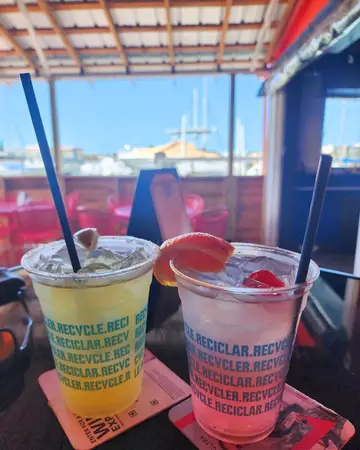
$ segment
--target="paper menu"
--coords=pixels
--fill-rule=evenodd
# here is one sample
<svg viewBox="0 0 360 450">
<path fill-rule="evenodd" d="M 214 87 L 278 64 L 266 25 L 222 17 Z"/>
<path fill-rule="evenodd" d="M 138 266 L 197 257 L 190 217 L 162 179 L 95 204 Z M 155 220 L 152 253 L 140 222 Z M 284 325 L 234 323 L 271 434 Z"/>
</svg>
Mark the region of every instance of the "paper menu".
<svg viewBox="0 0 360 450">
<path fill-rule="evenodd" d="M 193 413 L 191 399 L 187 399 L 170 410 L 169 417 L 174 424 L 199 450 L 236 450 L 240 449 L 251 450 L 339 450 L 349 441 L 356 431 L 351 423 L 336 413 L 288 385 L 286 385 L 281 405 L 281 409 L 276 427 L 271 435 L 262 441 L 253 444 L 241 445 L 228 444 L 220 441 L 203 431 L 197 423 Z"/>
<path fill-rule="evenodd" d="M 87 450 L 95 447 L 107 441 L 177 403 L 190 396 L 191 390 L 189 386 L 160 361 L 149 351 L 145 349 L 143 385 L 141 396 L 134 405 L 127 410 L 115 416 L 96 418 L 84 418 L 70 413 L 66 408 L 60 392 L 60 384 L 55 369 L 45 373 L 39 377 L 39 383 L 47 398 L 49 405 L 53 410 L 73 447 L 77 450 Z"/>
</svg>

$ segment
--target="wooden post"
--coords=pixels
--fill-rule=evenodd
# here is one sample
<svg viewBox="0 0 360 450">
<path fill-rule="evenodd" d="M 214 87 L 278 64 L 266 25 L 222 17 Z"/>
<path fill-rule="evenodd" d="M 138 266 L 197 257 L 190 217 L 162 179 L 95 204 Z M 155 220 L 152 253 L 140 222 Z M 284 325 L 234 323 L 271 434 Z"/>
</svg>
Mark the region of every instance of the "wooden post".
<svg viewBox="0 0 360 450">
<path fill-rule="evenodd" d="M 299 104 L 300 112 L 300 119 L 298 123 L 299 130 L 298 135 L 299 145 L 298 149 L 297 168 L 309 173 L 316 173 L 321 152 L 323 137 L 323 133 L 325 110 L 325 97 L 323 91 L 323 78 L 321 74 L 303 74 L 301 95 Z"/>
<path fill-rule="evenodd" d="M 229 110 L 229 121 L 228 144 L 228 165 L 227 188 L 227 206 L 229 210 L 229 217 L 227 234 L 227 238 L 232 241 L 235 237 L 236 221 L 237 196 L 236 193 L 236 178 L 233 173 L 234 149 L 235 114 L 235 89 L 236 75 L 231 73 L 230 78 L 230 87 Z"/>
<path fill-rule="evenodd" d="M 48 84 L 49 82 L 50 99 L 51 113 L 51 117 L 53 136 L 53 149 L 54 153 L 53 154 L 56 172 L 58 176 L 61 174 L 61 158 L 59 140 L 59 135 L 58 122 L 56 101 L 55 82 L 53 78 L 49 78 Z"/>
<path fill-rule="evenodd" d="M 0 200 L 6 200 L 6 186 L 5 179 L 6 178 L 2 177 L 0 179 Z"/>
<path fill-rule="evenodd" d="M 279 239 L 280 213 L 281 186 L 282 178 L 283 133 L 284 111 L 284 96 L 283 92 L 276 92 L 269 97 L 269 118 L 268 139 L 267 143 L 268 147 L 266 162 L 267 167 L 265 169 L 266 176 L 264 176 L 263 197 L 262 242 L 267 245 L 272 246 L 277 246 Z"/>
<path fill-rule="evenodd" d="M 266 133 L 268 132 L 267 127 L 267 98 L 266 94 L 263 98 L 263 155 L 262 168 L 263 166 L 262 176 L 266 176 L 267 158 L 267 143 L 268 145 L 267 138 L 268 134 Z"/>
<path fill-rule="evenodd" d="M 315 175 L 321 151 L 325 101 L 323 86 L 323 77 L 320 72 L 305 72 L 294 78 L 281 90 L 284 96 L 284 110 L 282 119 L 276 124 L 276 128 L 283 127 L 284 131 L 283 141 L 279 143 L 283 153 L 280 160 L 282 166 L 281 173 L 280 212 L 279 229 L 277 245 L 283 248 L 297 251 L 301 245 L 307 216 L 306 211 L 310 204 L 310 196 L 299 195 L 296 189 L 300 179 L 304 179 L 305 174 L 311 174 Z M 269 136 L 268 160 L 272 150 Z"/>
</svg>

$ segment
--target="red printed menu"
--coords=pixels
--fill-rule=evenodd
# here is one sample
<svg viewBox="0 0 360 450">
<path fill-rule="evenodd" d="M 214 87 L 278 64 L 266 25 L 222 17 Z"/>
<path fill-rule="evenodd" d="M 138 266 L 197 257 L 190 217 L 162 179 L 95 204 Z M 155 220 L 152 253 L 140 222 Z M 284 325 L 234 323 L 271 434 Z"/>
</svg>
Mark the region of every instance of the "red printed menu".
<svg viewBox="0 0 360 450">
<path fill-rule="evenodd" d="M 251 450 L 339 450 L 351 439 L 355 431 L 354 427 L 350 422 L 331 410 L 288 385 L 286 385 L 283 397 L 278 421 L 274 430 L 270 436 L 262 441 L 253 444 L 241 445 L 228 444 L 220 441 L 203 431 L 197 423 L 193 413 L 191 399 L 186 400 L 169 411 L 169 418 L 174 424 L 199 450 L 236 450 L 240 449 Z"/>
</svg>

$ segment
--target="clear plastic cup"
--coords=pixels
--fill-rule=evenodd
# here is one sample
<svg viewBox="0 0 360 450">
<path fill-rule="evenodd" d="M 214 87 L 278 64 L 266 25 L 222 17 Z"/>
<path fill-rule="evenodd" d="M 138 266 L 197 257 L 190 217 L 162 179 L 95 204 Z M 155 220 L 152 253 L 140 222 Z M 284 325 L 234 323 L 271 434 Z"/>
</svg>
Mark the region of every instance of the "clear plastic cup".
<svg viewBox="0 0 360 450">
<path fill-rule="evenodd" d="M 48 258 L 65 245 L 63 241 L 57 241 L 35 249 L 24 255 L 22 265 L 29 273 L 33 282 L 34 289 L 39 299 L 46 326 L 64 401 L 70 411 L 81 416 L 93 417 L 110 416 L 131 406 L 140 395 L 142 381 L 148 298 L 150 285 L 152 280 L 152 265 L 158 254 L 159 248 L 151 242 L 130 237 L 100 237 L 99 246 L 115 251 L 132 251 L 140 246 L 144 248 L 147 260 L 131 267 L 110 272 L 78 274 L 54 274 L 35 269 L 40 256 Z"/>
<path fill-rule="evenodd" d="M 258 441 L 268 436 L 275 427 L 287 375 L 296 329 L 307 300 L 308 292 L 319 274 L 319 269 L 315 262 L 311 262 L 306 283 L 279 288 L 263 289 L 235 287 L 213 284 L 207 273 L 206 281 L 200 277 L 196 278 L 196 272 L 183 271 L 174 260 L 171 265 L 176 277 L 183 312 L 194 414 L 199 424 L 206 432 L 220 440 L 237 444 L 244 444 Z M 237 253 L 253 256 L 267 256 L 281 262 L 297 266 L 300 258 L 299 254 L 277 248 L 246 244 L 234 244 Z"/>
</svg>

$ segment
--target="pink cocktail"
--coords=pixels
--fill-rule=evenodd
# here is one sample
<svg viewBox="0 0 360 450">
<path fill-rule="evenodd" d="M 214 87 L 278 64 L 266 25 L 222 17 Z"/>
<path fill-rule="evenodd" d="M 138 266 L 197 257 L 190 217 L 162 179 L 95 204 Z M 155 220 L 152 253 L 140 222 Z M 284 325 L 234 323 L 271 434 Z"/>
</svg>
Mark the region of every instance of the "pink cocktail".
<svg viewBox="0 0 360 450">
<path fill-rule="evenodd" d="M 220 440 L 240 444 L 259 441 L 269 435 L 275 426 L 278 415 L 294 339 L 299 319 L 306 304 L 308 292 L 319 273 L 317 265 L 311 261 L 306 284 L 295 285 L 295 277 L 300 255 L 289 251 L 253 245 L 235 244 L 236 251 L 220 274 L 208 274 L 184 270 L 172 263 L 172 267 L 175 273 L 180 297 L 182 302 L 194 414 L 203 429 Z M 243 282 L 249 274 L 258 269 L 269 269 L 285 282 L 285 287 L 275 288 L 245 288 Z"/>
</svg>

